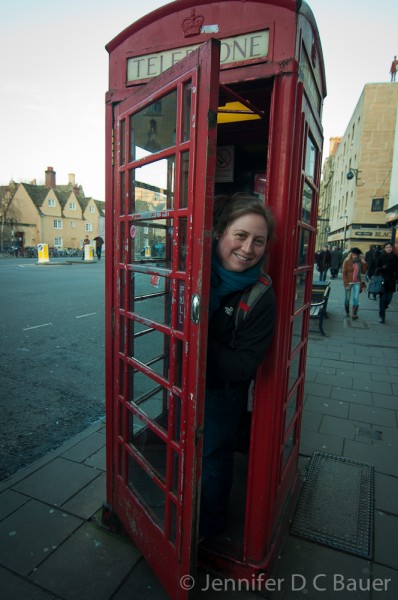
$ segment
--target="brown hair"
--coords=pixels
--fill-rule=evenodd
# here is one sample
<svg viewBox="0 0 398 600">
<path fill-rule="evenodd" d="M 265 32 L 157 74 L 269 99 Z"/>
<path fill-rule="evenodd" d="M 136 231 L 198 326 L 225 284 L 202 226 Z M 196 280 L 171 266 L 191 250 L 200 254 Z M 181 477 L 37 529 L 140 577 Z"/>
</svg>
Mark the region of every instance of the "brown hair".
<svg viewBox="0 0 398 600">
<path fill-rule="evenodd" d="M 213 218 L 213 233 L 215 237 L 224 233 L 234 221 L 243 216 L 249 214 L 257 214 L 263 217 L 267 225 L 268 233 L 267 242 L 273 238 L 275 231 L 275 220 L 270 209 L 261 202 L 257 197 L 244 193 L 236 193 L 231 196 L 216 196 L 214 201 Z"/>
</svg>

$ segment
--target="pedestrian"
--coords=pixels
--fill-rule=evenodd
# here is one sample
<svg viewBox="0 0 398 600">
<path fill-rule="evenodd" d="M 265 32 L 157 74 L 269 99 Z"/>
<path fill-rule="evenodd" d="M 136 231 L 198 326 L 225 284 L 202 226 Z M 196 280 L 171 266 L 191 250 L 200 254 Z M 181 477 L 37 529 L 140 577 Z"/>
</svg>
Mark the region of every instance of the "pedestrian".
<svg viewBox="0 0 398 600">
<path fill-rule="evenodd" d="M 102 237 L 101 236 L 97 236 L 93 239 L 96 243 L 96 254 L 99 261 L 101 259 L 102 247 L 104 243 L 104 241 Z"/>
<path fill-rule="evenodd" d="M 317 259 L 317 269 L 319 273 L 319 281 L 325 281 L 329 267 L 330 269 L 331 262 L 331 254 L 326 244 L 318 254 Z"/>
<path fill-rule="evenodd" d="M 229 497 L 233 479 L 235 445 L 240 422 L 244 418 L 247 408 L 249 386 L 257 368 L 262 360 L 272 337 L 276 318 L 276 303 L 271 281 L 264 271 L 267 242 L 273 237 L 275 225 L 273 216 L 257 197 L 239 193 L 232 196 L 220 196 L 215 199 L 213 244 L 212 248 L 206 383 L 200 518 L 200 538 L 209 538 L 221 532 L 227 526 Z M 250 295 L 260 284 L 262 289 L 255 303 L 250 306 Z M 243 316 L 242 301 L 249 310 Z"/>
<path fill-rule="evenodd" d="M 343 263 L 342 269 L 343 283 L 345 290 L 345 313 L 348 318 L 349 316 L 350 300 L 352 296 L 352 319 L 355 320 L 358 318 L 359 296 L 362 290 L 362 283 L 361 274 L 365 274 L 367 269 L 367 265 L 360 249 L 355 247 L 349 252 Z"/>
<path fill-rule="evenodd" d="M 336 246 L 333 246 L 331 252 L 330 250 L 331 260 L 330 270 L 331 272 L 331 279 L 336 279 L 338 275 L 339 270 L 341 266 L 341 253 Z"/>
<path fill-rule="evenodd" d="M 370 281 L 372 277 L 375 273 L 376 265 L 376 260 L 380 253 L 380 246 L 371 246 L 365 255 L 365 260 L 367 264 L 367 270 L 366 277 L 367 281 Z M 376 300 L 377 298 L 376 294 L 372 293 L 373 292 L 368 291 L 368 297 L 369 299 L 373 296 L 372 300 Z"/>
<path fill-rule="evenodd" d="M 379 322 L 383 324 L 385 323 L 385 312 L 391 301 L 396 288 L 398 277 L 398 256 L 394 253 L 392 244 L 388 242 L 384 244 L 384 248 L 376 260 L 376 269 L 375 274 L 383 276 L 383 283 L 379 301 Z"/>
<path fill-rule="evenodd" d="M 391 78 L 391 82 L 394 82 L 396 79 L 396 75 L 398 64 L 397 56 L 394 56 L 394 58 L 392 62 L 390 70 Z"/>
<path fill-rule="evenodd" d="M 83 245 L 82 250 L 83 251 L 82 256 L 82 260 L 85 260 L 85 246 L 90 244 L 91 243 L 89 238 L 88 235 L 87 233 L 83 241 Z"/>
</svg>

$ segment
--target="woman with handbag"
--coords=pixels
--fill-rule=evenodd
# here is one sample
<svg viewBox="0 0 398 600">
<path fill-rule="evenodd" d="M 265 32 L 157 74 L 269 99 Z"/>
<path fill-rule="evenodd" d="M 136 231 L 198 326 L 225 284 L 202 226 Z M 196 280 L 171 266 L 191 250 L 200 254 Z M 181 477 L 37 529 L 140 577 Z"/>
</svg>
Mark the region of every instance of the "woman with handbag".
<svg viewBox="0 0 398 600">
<path fill-rule="evenodd" d="M 383 324 L 385 323 L 385 312 L 389 305 L 396 290 L 396 286 L 398 278 L 398 257 L 393 251 L 392 243 L 388 242 L 384 244 L 384 249 L 377 259 L 376 264 L 376 274 L 383 276 L 383 283 L 380 295 L 379 306 L 379 322 Z"/>
<path fill-rule="evenodd" d="M 353 247 L 350 251 L 343 263 L 342 271 L 343 283 L 345 290 L 345 313 L 348 318 L 350 314 L 349 312 L 350 300 L 352 296 L 352 319 L 354 320 L 358 319 L 359 295 L 362 290 L 362 286 L 361 275 L 366 273 L 367 268 L 367 264 L 359 248 Z"/>
</svg>

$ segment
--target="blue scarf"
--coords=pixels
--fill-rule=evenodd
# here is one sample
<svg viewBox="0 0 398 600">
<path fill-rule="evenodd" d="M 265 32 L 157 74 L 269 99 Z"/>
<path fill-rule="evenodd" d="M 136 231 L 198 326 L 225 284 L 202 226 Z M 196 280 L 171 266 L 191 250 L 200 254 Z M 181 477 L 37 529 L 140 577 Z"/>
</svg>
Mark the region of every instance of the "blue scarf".
<svg viewBox="0 0 398 600">
<path fill-rule="evenodd" d="M 237 291 L 243 290 L 247 287 L 254 284 L 261 273 L 261 261 L 252 267 L 242 272 L 229 271 L 222 266 L 219 260 L 216 249 L 217 243 L 215 242 L 213 246 L 211 265 L 211 282 L 209 310 L 209 319 L 212 315 L 220 306 L 222 297 Z"/>
</svg>

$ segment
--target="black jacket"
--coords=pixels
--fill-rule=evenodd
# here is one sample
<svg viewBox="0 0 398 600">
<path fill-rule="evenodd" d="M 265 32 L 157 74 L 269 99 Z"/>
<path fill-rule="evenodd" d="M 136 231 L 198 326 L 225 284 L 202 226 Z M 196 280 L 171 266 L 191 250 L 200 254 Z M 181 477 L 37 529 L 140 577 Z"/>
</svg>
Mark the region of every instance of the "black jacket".
<svg viewBox="0 0 398 600">
<path fill-rule="evenodd" d="M 376 269 L 375 273 L 383 276 L 384 284 L 383 288 L 385 292 L 395 292 L 398 275 L 398 257 L 392 253 L 388 254 L 383 251 L 378 257 L 376 263 Z"/>
<path fill-rule="evenodd" d="M 207 373 L 206 388 L 211 389 L 227 389 L 242 384 L 249 384 L 257 368 L 262 360 L 272 338 L 276 319 L 276 301 L 272 286 L 258 301 L 252 308 L 244 321 L 235 329 L 235 314 L 242 292 L 238 292 L 225 297 L 219 309 L 213 314 L 209 324 L 207 362 Z"/>
</svg>

